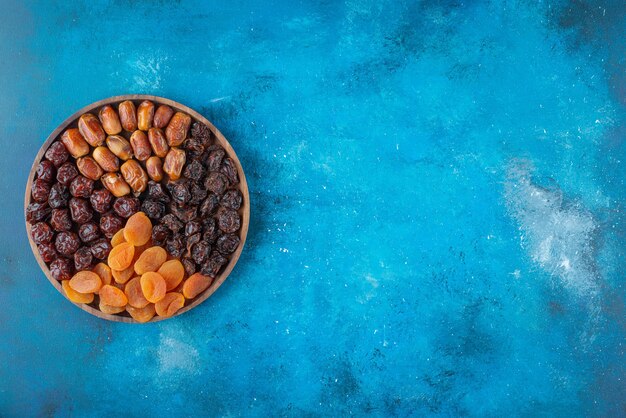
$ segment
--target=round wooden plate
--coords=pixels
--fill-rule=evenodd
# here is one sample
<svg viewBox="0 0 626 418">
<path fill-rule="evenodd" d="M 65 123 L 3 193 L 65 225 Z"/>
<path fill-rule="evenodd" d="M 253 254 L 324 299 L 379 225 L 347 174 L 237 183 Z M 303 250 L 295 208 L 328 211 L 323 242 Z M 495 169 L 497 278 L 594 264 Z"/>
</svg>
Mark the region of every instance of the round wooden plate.
<svg viewBox="0 0 626 418">
<path fill-rule="evenodd" d="M 194 308 L 206 300 L 217 290 L 230 274 L 238 260 L 244 247 L 250 219 L 250 204 L 248 187 L 242 166 L 232 146 L 215 126 L 200 114 L 187 106 L 165 98 L 148 95 L 123 95 L 108 98 L 91 104 L 79 110 L 68 118 L 51 133 L 41 147 L 37 154 L 27 180 L 24 208 L 26 217 L 26 208 L 31 202 L 31 187 L 37 166 L 48 148 L 66 129 L 76 127 L 78 118 L 84 113 L 91 112 L 97 115 L 99 108 L 105 105 L 112 105 L 115 109 L 119 103 L 128 100 L 133 101 L 137 107 L 142 100 L 150 100 L 156 105 L 165 104 L 177 111 L 181 111 L 190 115 L 194 121 L 201 122 L 208 126 L 213 133 L 217 141 L 234 161 L 236 165 L 240 179 L 239 188 L 243 196 L 243 202 L 239 212 L 242 219 L 242 224 L 239 232 L 240 236 L 240 243 L 236 251 L 232 254 L 228 263 L 220 274 L 216 277 L 211 286 L 176 313 L 172 318 Z M 33 253 L 42 270 L 52 285 L 64 296 L 60 282 L 52 277 L 48 267 L 41 257 L 36 245 L 31 236 L 31 227 L 26 221 L 26 229 L 30 245 Z M 100 318 L 118 322 L 139 323 L 129 316 L 105 314 L 98 309 L 85 304 L 74 304 L 80 308 Z M 149 322 L 154 322 L 170 318 L 163 318 L 156 316 Z M 128 139 L 129 134 L 124 131 L 122 134 Z"/>
</svg>

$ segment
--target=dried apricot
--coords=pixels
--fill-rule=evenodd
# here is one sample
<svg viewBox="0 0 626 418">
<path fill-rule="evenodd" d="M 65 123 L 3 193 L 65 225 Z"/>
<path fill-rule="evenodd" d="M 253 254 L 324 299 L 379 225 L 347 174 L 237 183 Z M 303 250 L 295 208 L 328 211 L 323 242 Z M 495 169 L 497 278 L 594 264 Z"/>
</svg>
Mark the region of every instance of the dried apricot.
<svg viewBox="0 0 626 418">
<path fill-rule="evenodd" d="M 203 275 L 199 273 L 195 273 L 187 279 L 183 285 L 183 293 L 184 297 L 188 299 L 192 299 L 207 289 L 212 283 L 213 279 L 207 276 Z"/>
<path fill-rule="evenodd" d="M 134 269 L 133 265 L 130 265 L 129 267 L 125 269 L 120 271 L 116 270 L 112 270 L 112 275 L 116 283 L 123 284 L 127 283 L 129 279 L 131 279 L 134 275 Z"/>
<path fill-rule="evenodd" d="M 109 253 L 108 260 L 108 264 L 111 269 L 120 271 L 124 270 L 130 266 L 132 262 L 134 256 L 135 248 L 132 244 L 128 242 L 124 242 L 112 248 L 111 252 Z"/>
<path fill-rule="evenodd" d="M 174 289 L 179 285 L 183 278 L 185 273 L 184 267 L 181 262 L 177 259 L 173 259 L 163 263 L 157 272 L 165 279 L 166 283 L 166 289 L 168 292 Z"/>
<path fill-rule="evenodd" d="M 142 275 L 140 280 L 142 292 L 147 300 L 153 303 L 156 303 L 164 297 L 166 293 L 166 283 L 162 276 L 155 272 L 147 272 Z"/>
<path fill-rule="evenodd" d="M 77 292 L 82 293 L 92 293 L 98 291 L 102 285 L 102 281 L 99 275 L 91 271 L 79 271 L 70 279 L 69 284 L 70 287 Z"/>
<path fill-rule="evenodd" d="M 154 246 L 145 250 L 134 264 L 134 269 L 137 274 L 141 275 L 147 272 L 152 272 L 157 271 L 166 260 L 167 256 L 166 250 L 158 246 Z"/>
<path fill-rule="evenodd" d="M 106 314 L 115 314 L 123 312 L 125 310 L 124 306 L 120 307 L 116 307 L 104 304 L 102 301 L 99 303 L 99 307 L 100 311 Z"/>
<path fill-rule="evenodd" d="M 83 303 L 87 304 L 93 302 L 94 298 L 93 293 L 81 293 L 77 292 L 71 288 L 69 284 L 69 280 L 63 280 L 61 284 L 65 294 L 67 298 L 71 301 L 75 303 Z"/>
<path fill-rule="evenodd" d="M 124 236 L 126 241 L 136 246 L 141 246 L 147 243 L 151 237 L 152 233 L 152 224 L 149 218 L 142 212 L 137 212 L 129 218 L 124 229 Z"/>
<path fill-rule="evenodd" d="M 127 297 L 122 290 L 114 286 L 110 285 L 104 285 L 100 290 L 99 297 L 100 295 L 100 303 L 108 305 L 114 307 L 122 307 L 127 305 L 128 301 Z"/>
<path fill-rule="evenodd" d="M 142 308 L 148 305 L 149 301 L 143 295 L 140 281 L 140 277 L 136 277 L 127 282 L 124 291 L 126 295 L 128 300 L 128 304 L 136 308 Z"/>
<path fill-rule="evenodd" d="M 110 284 L 112 284 L 111 283 L 113 279 L 111 270 L 109 266 L 104 263 L 100 262 L 102 263 L 99 263 L 91 270 L 99 276 L 101 280 L 103 285 Z M 97 294 L 98 292 L 99 291 L 94 292 Z"/>
<path fill-rule="evenodd" d="M 157 315 L 164 317 L 170 317 L 176 313 L 180 309 L 184 306 L 185 300 L 183 294 L 171 292 L 166 294 L 160 301 L 155 304 L 155 308 Z"/>
<path fill-rule="evenodd" d="M 123 228 L 119 230 L 119 231 L 115 233 L 111 239 L 111 246 L 114 247 L 126 241 L 124 237 L 124 230 Z"/>
<path fill-rule="evenodd" d="M 126 310 L 131 316 L 134 319 L 138 322 L 143 323 L 150 321 L 154 317 L 155 313 L 155 305 L 151 303 L 143 308 L 136 308 L 129 305 L 126 306 Z"/>
</svg>

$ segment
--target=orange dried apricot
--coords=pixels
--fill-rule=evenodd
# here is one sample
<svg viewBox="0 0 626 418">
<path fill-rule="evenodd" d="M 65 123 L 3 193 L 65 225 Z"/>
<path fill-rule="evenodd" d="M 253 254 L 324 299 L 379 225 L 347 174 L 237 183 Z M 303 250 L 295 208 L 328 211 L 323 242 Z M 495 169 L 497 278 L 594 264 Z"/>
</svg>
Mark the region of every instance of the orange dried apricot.
<svg viewBox="0 0 626 418">
<path fill-rule="evenodd" d="M 97 274 L 100 278 L 102 282 L 103 285 L 110 284 L 112 284 L 111 283 L 113 279 L 111 270 L 109 266 L 104 263 L 100 262 L 102 263 L 99 263 L 94 267 L 92 271 Z M 98 294 L 99 290 L 95 292 L 94 293 Z"/>
<path fill-rule="evenodd" d="M 124 230 L 123 228 L 119 230 L 119 231 L 115 233 L 111 239 L 111 246 L 114 247 L 126 241 L 124 237 Z"/>
<path fill-rule="evenodd" d="M 131 243 L 125 242 L 112 248 L 109 254 L 108 259 L 108 264 L 111 269 L 120 271 L 124 270 L 130 266 L 132 262 L 134 256 L 135 248 Z"/>
<path fill-rule="evenodd" d="M 77 292 L 71 288 L 69 284 L 69 280 L 64 280 L 61 284 L 64 292 L 67 298 L 71 301 L 75 303 L 83 303 L 88 304 L 94 301 L 94 293 L 81 293 Z"/>
<path fill-rule="evenodd" d="M 166 293 L 166 283 L 162 276 L 155 272 L 147 272 L 142 275 L 140 280 L 142 292 L 144 296 L 149 302 L 156 303 L 164 297 Z"/>
<path fill-rule="evenodd" d="M 98 291 L 102 285 L 102 281 L 99 275 L 91 271 L 78 271 L 69 281 L 69 286 L 77 292 L 82 293 L 92 293 Z"/>
<path fill-rule="evenodd" d="M 124 306 L 120 307 L 116 307 L 104 304 L 102 301 L 99 303 L 99 307 L 100 311 L 106 314 L 115 314 L 123 312 L 125 310 Z"/>
<path fill-rule="evenodd" d="M 184 306 L 185 300 L 183 294 L 171 292 L 166 294 L 160 301 L 155 304 L 155 308 L 157 315 L 164 317 L 170 317 L 173 315 Z"/>
<path fill-rule="evenodd" d="M 118 270 L 112 270 L 112 275 L 116 283 L 123 284 L 125 284 L 130 279 L 134 276 L 134 269 L 133 265 L 130 265 L 129 267 L 125 269 L 120 271 Z"/>
<path fill-rule="evenodd" d="M 168 292 L 174 289 L 179 285 L 183 278 L 185 273 L 184 267 L 181 262 L 177 259 L 173 259 L 163 263 L 157 271 L 164 278 L 166 282 L 166 289 Z"/>
<path fill-rule="evenodd" d="M 140 281 L 140 277 L 136 277 L 127 282 L 124 291 L 127 297 L 129 305 L 136 308 L 142 308 L 148 305 L 149 301 L 144 297 L 142 290 Z"/>
<path fill-rule="evenodd" d="M 131 316 L 134 319 L 138 322 L 143 323 L 150 321 L 154 317 L 155 313 L 155 305 L 152 303 L 142 308 L 136 308 L 129 305 L 126 306 L 126 310 Z"/>
<path fill-rule="evenodd" d="M 104 285 L 100 290 L 99 297 L 100 295 L 100 303 L 108 305 L 114 307 L 123 307 L 128 303 L 128 299 L 122 290 L 114 286 L 110 285 Z"/>
<path fill-rule="evenodd" d="M 141 275 L 147 272 L 152 272 L 157 271 L 162 264 L 166 261 L 167 255 L 166 250 L 158 246 L 154 246 L 145 250 L 134 264 L 134 269 L 137 274 Z"/>
<path fill-rule="evenodd" d="M 187 279 L 183 285 L 183 293 L 184 297 L 188 299 L 192 299 L 207 289 L 212 283 L 213 279 L 200 273 L 195 273 Z"/>
<path fill-rule="evenodd" d="M 126 241 L 136 246 L 141 246 L 145 244 L 150 240 L 152 232 L 152 224 L 149 218 L 142 212 L 137 212 L 129 218 L 124 229 L 124 236 Z"/>
</svg>

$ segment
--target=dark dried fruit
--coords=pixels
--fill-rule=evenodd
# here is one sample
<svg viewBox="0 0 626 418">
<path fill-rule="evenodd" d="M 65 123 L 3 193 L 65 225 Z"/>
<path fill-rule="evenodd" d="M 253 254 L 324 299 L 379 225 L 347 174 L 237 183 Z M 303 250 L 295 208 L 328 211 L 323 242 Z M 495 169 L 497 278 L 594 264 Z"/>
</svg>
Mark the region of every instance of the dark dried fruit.
<svg viewBox="0 0 626 418">
<path fill-rule="evenodd" d="M 182 262 L 184 268 L 187 275 L 190 276 L 196 272 L 196 264 L 189 258 L 183 258 L 181 262 Z"/>
<path fill-rule="evenodd" d="M 54 209 L 68 206 L 70 195 L 69 191 L 67 187 L 59 183 L 55 183 L 51 188 L 48 199 L 48 203 L 50 207 Z"/>
<path fill-rule="evenodd" d="M 191 221 L 185 225 L 185 234 L 186 236 L 190 236 L 195 234 L 201 232 L 202 227 L 199 221 Z"/>
<path fill-rule="evenodd" d="M 113 206 L 115 213 L 124 218 L 128 218 L 139 211 L 141 206 L 141 202 L 135 197 L 124 196 L 116 199 Z"/>
<path fill-rule="evenodd" d="M 40 255 L 44 262 L 48 263 L 54 260 L 57 256 L 57 252 L 56 252 L 54 244 L 50 243 L 43 243 L 38 245 L 38 248 Z"/>
<path fill-rule="evenodd" d="M 210 171 L 217 171 L 221 168 L 222 161 L 225 155 L 225 151 L 220 148 L 210 152 L 208 157 L 206 161 L 207 169 Z"/>
<path fill-rule="evenodd" d="M 75 164 L 71 162 L 66 162 L 58 168 L 56 177 L 58 182 L 68 187 L 70 183 L 79 174 L 78 170 Z"/>
<path fill-rule="evenodd" d="M 105 189 L 96 190 L 91 194 L 90 198 L 90 202 L 94 210 L 100 213 L 106 213 L 111 208 L 111 204 L 113 200 L 113 195 L 109 191 Z"/>
<path fill-rule="evenodd" d="M 40 179 L 37 179 L 33 181 L 31 188 L 31 195 L 34 201 L 42 203 L 47 202 L 48 198 L 51 188 L 50 184 Z"/>
<path fill-rule="evenodd" d="M 226 191 L 224 195 L 220 198 L 220 204 L 224 207 L 229 208 L 234 210 L 238 210 L 241 206 L 243 199 L 243 197 L 240 191 L 236 189 Z"/>
<path fill-rule="evenodd" d="M 55 247 L 57 251 L 61 254 L 72 258 L 74 254 L 78 249 L 80 245 L 80 241 L 78 237 L 75 233 L 68 231 L 63 231 L 58 234 L 55 240 Z"/>
<path fill-rule="evenodd" d="M 183 176 L 194 181 L 198 181 L 203 178 L 205 174 L 205 170 L 201 163 L 196 160 L 192 160 L 186 165 L 183 171 Z"/>
<path fill-rule="evenodd" d="M 85 223 L 89 221 L 93 218 L 93 211 L 87 200 L 79 198 L 71 198 L 69 203 L 69 207 L 71 212 L 71 216 L 73 221 L 79 224 Z"/>
<path fill-rule="evenodd" d="M 66 258 L 58 258 L 51 262 L 50 266 L 50 272 L 52 277 L 58 281 L 67 280 L 71 279 L 73 271 L 73 266 L 70 260 Z"/>
<path fill-rule="evenodd" d="M 237 248 L 240 242 L 240 238 L 233 234 L 226 234 L 218 238 L 216 245 L 217 250 L 221 253 L 225 255 L 233 253 Z"/>
<path fill-rule="evenodd" d="M 152 239 L 153 245 L 162 247 L 165 243 L 169 235 L 170 231 L 166 226 L 162 225 L 154 225 L 152 232 Z"/>
<path fill-rule="evenodd" d="M 70 190 L 71 195 L 75 197 L 90 198 L 94 188 L 94 181 L 85 177 L 80 174 L 71 181 L 69 190 Z"/>
<path fill-rule="evenodd" d="M 53 209 L 50 223 L 53 229 L 58 232 L 63 231 L 69 231 L 72 226 L 72 222 L 69 210 L 67 209 Z"/>
<path fill-rule="evenodd" d="M 232 233 L 236 231 L 240 228 L 240 217 L 236 211 L 227 209 L 221 212 L 218 216 L 218 222 L 219 228 L 223 231 L 227 233 Z"/>
<path fill-rule="evenodd" d="M 48 223 L 44 222 L 38 222 L 32 226 L 31 231 L 31 236 L 33 240 L 36 244 L 50 243 L 54 236 L 54 232 Z"/>
<path fill-rule="evenodd" d="M 186 184 L 182 182 L 171 182 L 167 184 L 167 188 L 174 201 L 175 202 L 181 205 L 185 205 L 191 198 L 191 194 Z"/>
<path fill-rule="evenodd" d="M 28 205 L 26 211 L 26 218 L 28 222 L 32 224 L 32 223 L 37 222 L 43 220 L 50 214 L 52 209 L 49 207 L 48 203 L 33 202 Z"/>
<path fill-rule="evenodd" d="M 198 233 L 186 238 L 186 249 L 185 256 L 189 257 L 191 254 L 192 247 L 196 244 L 200 242 L 201 238 L 202 238 L 200 233 Z"/>
<path fill-rule="evenodd" d="M 212 243 L 218 238 L 219 234 L 219 230 L 217 227 L 216 222 L 214 218 L 207 218 L 203 220 L 203 226 L 204 230 L 203 239 L 204 240 L 210 243 Z"/>
<path fill-rule="evenodd" d="M 179 258 L 182 254 L 185 249 L 184 243 L 181 235 L 176 235 L 166 240 L 166 249 L 168 253 L 175 257 Z"/>
<path fill-rule="evenodd" d="M 108 213 L 101 216 L 100 222 L 100 228 L 104 235 L 108 238 L 112 238 L 115 233 L 119 231 L 123 227 L 124 223 L 123 219 L 113 213 Z"/>
<path fill-rule="evenodd" d="M 94 222 L 88 222 L 80 226 L 79 231 L 79 236 L 81 240 L 85 243 L 90 242 L 100 237 L 100 230 L 98 225 Z"/>
<path fill-rule="evenodd" d="M 90 250 L 93 256 L 98 259 L 103 260 L 107 258 L 112 248 L 109 240 L 105 238 L 101 238 L 93 242 L 90 248 Z"/>
<path fill-rule="evenodd" d="M 220 171 L 227 177 L 229 182 L 231 186 L 239 183 L 239 181 L 237 173 L 237 169 L 234 161 L 230 158 L 225 158 L 222 164 Z"/>
<path fill-rule="evenodd" d="M 216 172 L 211 172 L 205 181 L 204 186 L 210 191 L 218 195 L 222 195 L 228 186 L 228 178 L 224 174 Z"/>
<path fill-rule="evenodd" d="M 47 160 L 42 160 L 38 165 L 36 170 L 37 178 L 50 183 L 54 181 L 56 173 L 56 170 L 52 162 Z"/>
<path fill-rule="evenodd" d="M 205 241 L 201 241 L 193 245 L 191 252 L 191 256 L 194 261 L 198 264 L 202 264 L 208 257 L 211 250 L 211 245 Z"/>
<path fill-rule="evenodd" d="M 170 202 L 170 198 L 162 184 L 152 181 L 148 181 L 148 197 L 151 199 L 166 203 Z"/>
<path fill-rule="evenodd" d="M 77 271 L 81 271 L 86 270 L 90 268 L 93 260 L 93 256 L 89 248 L 83 247 L 77 250 L 74 254 L 74 259 L 75 267 Z"/>
<path fill-rule="evenodd" d="M 191 198 L 189 202 L 189 204 L 196 205 L 196 206 L 201 204 L 203 200 L 207 197 L 208 193 L 208 191 L 203 187 L 195 183 L 192 183 L 190 188 L 191 194 Z"/>
<path fill-rule="evenodd" d="M 219 205 L 219 201 L 218 197 L 214 194 L 209 194 L 200 207 L 200 215 L 203 217 L 208 217 L 212 215 L 217 209 Z"/>
<path fill-rule="evenodd" d="M 218 252 L 214 250 L 209 256 L 209 260 L 205 262 L 202 266 L 201 271 L 202 274 L 213 278 L 217 276 L 222 266 L 228 262 L 228 260 Z"/>
<path fill-rule="evenodd" d="M 169 206 L 170 212 L 174 214 L 178 219 L 185 223 L 189 222 L 197 217 L 197 212 L 196 207 L 189 206 L 184 208 L 172 203 Z"/>
<path fill-rule="evenodd" d="M 166 214 L 168 215 L 163 216 L 160 222 L 171 231 L 175 233 L 179 231 L 183 226 L 183 225 L 180 221 L 175 215 L 171 214 Z"/>
<path fill-rule="evenodd" d="M 204 144 L 199 139 L 195 138 L 187 138 L 183 144 L 183 147 L 186 151 L 188 157 L 192 159 L 200 158 L 203 153 L 205 149 Z"/>
<path fill-rule="evenodd" d="M 44 156 L 50 161 L 57 167 L 58 167 L 62 164 L 67 161 L 69 157 L 69 153 L 65 147 L 62 143 L 57 141 L 50 145 Z"/>
<path fill-rule="evenodd" d="M 199 122 L 196 122 L 192 125 L 191 132 L 192 137 L 200 141 L 203 145 L 208 146 L 211 140 L 211 132 L 209 128 L 204 124 Z"/>
<path fill-rule="evenodd" d="M 148 199 L 142 203 L 141 210 L 150 218 L 155 220 L 159 220 L 165 213 L 166 208 L 164 204 L 160 202 Z"/>
</svg>

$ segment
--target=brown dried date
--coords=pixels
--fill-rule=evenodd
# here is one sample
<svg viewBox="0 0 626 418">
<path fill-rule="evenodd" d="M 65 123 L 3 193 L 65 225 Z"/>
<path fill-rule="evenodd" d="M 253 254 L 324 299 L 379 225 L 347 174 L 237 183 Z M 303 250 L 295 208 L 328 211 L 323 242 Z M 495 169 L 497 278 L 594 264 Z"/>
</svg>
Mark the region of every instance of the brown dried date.
<svg viewBox="0 0 626 418">
<path fill-rule="evenodd" d="M 74 254 L 74 259 L 75 267 L 77 271 L 87 270 L 91 267 L 93 260 L 93 256 L 89 248 L 83 247 L 77 250 Z"/>
<path fill-rule="evenodd" d="M 174 110 L 170 106 L 166 105 L 160 105 L 156 110 L 154 115 L 153 126 L 161 129 L 165 128 L 168 124 L 174 113 Z"/>
<path fill-rule="evenodd" d="M 71 181 L 69 189 L 72 196 L 77 197 L 89 198 L 92 194 L 94 186 L 94 181 L 85 177 L 80 174 Z"/>
<path fill-rule="evenodd" d="M 96 258 L 102 260 L 107 258 L 112 248 L 112 246 L 108 239 L 102 238 L 93 242 L 90 248 L 92 255 Z"/>
<path fill-rule="evenodd" d="M 55 167 L 58 167 L 69 159 L 69 154 L 63 143 L 57 141 L 52 143 L 48 149 L 45 153 L 45 157 L 54 164 Z"/>
<path fill-rule="evenodd" d="M 49 206 L 47 202 L 40 203 L 38 202 L 32 202 L 27 206 L 26 213 L 26 218 L 28 222 L 32 224 L 32 223 L 44 220 L 51 212 L 53 210 Z"/>
<path fill-rule="evenodd" d="M 52 229 L 48 223 L 44 222 L 38 222 L 31 227 L 31 236 L 33 240 L 36 244 L 50 243 L 54 237 L 54 233 Z"/>
<path fill-rule="evenodd" d="M 113 198 L 113 196 L 107 189 L 103 189 L 93 191 L 90 197 L 90 202 L 94 210 L 99 213 L 105 213 L 110 209 Z"/>
<path fill-rule="evenodd" d="M 162 130 L 158 128 L 150 128 L 148 132 L 148 139 L 153 151 L 155 155 L 162 158 L 166 156 L 168 152 L 169 148 L 167 141 L 164 134 Z"/>
<path fill-rule="evenodd" d="M 120 197 L 126 195 L 130 193 L 130 188 L 129 186 L 119 173 L 106 173 L 101 178 L 102 183 L 106 189 L 110 191 L 115 197 Z"/>
<path fill-rule="evenodd" d="M 91 146 L 96 147 L 102 145 L 105 139 L 105 133 L 99 121 L 93 114 L 89 113 L 84 113 L 79 119 L 78 124 L 78 128 L 83 137 Z"/>
<path fill-rule="evenodd" d="M 89 144 L 85 140 L 79 130 L 75 128 L 71 128 L 66 130 L 61 137 L 61 141 L 65 146 L 67 150 L 74 158 L 78 158 L 88 154 L 90 150 Z"/>
<path fill-rule="evenodd" d="M 78 237 L 75 233 L 68 231 L 64 231 L 57 234 L 55 241 L 55 249 L 61 254 L 68 257 L 73 257 L 73 255 L 78 249 L 80 245 L 80 241 Z"/>
<path fill-rule="evenodd" d="M 37 246 L 40 255 L 44 262 L 48 263 L 52 261 L 56 258 L 57 258 L 57 253 L 55 249 L 55 246 L 51 243 L 42 243 Z"/>
<path fill-rule="evenodd" d="M 132 134 L 130 138 L 130 144 L 134 152 L 136 158 L 141 161 L 145 161 L 151 156 L 152 150 L 148 137 L 145 132 L 139 130 L 135 130 Z"/>
<path fill-rule="evenodd" d="M 47 160 L 42 160 L 38 165 L 36 171 L 37 178 L 50 183 L 55 179 L 56 174 L 56 170 L 54 165 L 51 161 Z"/>
<path fill-rule="evenodd" d="M 72 222 L 69 210 L 67 209 L 53 209 L 52 212 L 50 224 L 55 231 L 69 231 L 72 226 Z"/>
<path fill-rule="evenodd" d="M 94 181 L 100 179 L 104 172 L 102 168 L 98 164 L 91 156 L 85 156 L 77 159 L 76 164 L 81 174 L 90 179 Z"/>
<path fill-rule="evenodd" d="M 68 203 L 70 195 L 69 191 L 67 187 L 59 183 L 55 183 L 51 188 L 48 199 L 48 203 L 52 209 L 66 207 Z"/>
<path fill-rule="evenodd" d="M 57 258 L 51 262 L 50 267 L 49 265 L 51 276 L 58 281 L 66 280 L 70 280 L 72 276 L 73 266 L 70 260 L 66 258 Z"/>
<path fill-rule="evenodd" d="M 117 134 L 121 132 L 122 128 L 117 112 L 109 105 L 105 105 L 100 109 L 99 114 L 99 118 L 103 128 L 105 132 L 109 135 L 113 135 Z"/>
<path fill-rule="evenodd" d="M 118 107 L 119 116 L 122 126 L 126 131 L 131 132 L 135 131 L 137 128 L 137 117 L 135 105 L 132 101 L 125 101 L 120 103 Z"/>
<path fill-rule="evenodd" d="M 162 163 L 160 158 L 156 156 L 152 156 L 146 160 L 146 168 L 148 176 L 154 181 L 159 182 L 163 179 L 164 173 Z"/>
<path fill-rule="evenodd" d="M 79 173 L 75 165 L 70 162 L 66 162 L 59 167 L 57 173 L 57 181 L 67 187 L 70 183 Z"/>
<path fill-rule="evenodd" d="M 145 100 L 141 102 L 137 109 L 137 121 L 138 129 L 145 131 L 149 130 L 152 126 L 153 118 L 155 109 L 155 105 L 151 101 Z"/>
<path fill-rule="evenodd" d="M 87 243 L 95 240 L 100 237 L 100 231 L 98 225 L 94 222 L 87 222 L 79 227 L 79 231 L 78 233 L 80 238 L 82 242 Z"/>
<path fill-rule="evenodd" d="M 33 200 L 40 203 L 47 202 L 51 188 L 50 184 L 40 179 L 33 180 L 31 187 L 31 195 Z"/>
<path fill-rule="evenodd" d="M 117 198 L 113 206 L 115 213 L 124 218 L 128 218 L 139 211 L 141 204 L 138 198 L 125 196 L 123 197 Z"/>
<path fill-rule="evenodd" d="M 87 200 L 80 198 L 76 198 L 74 197 L 70 199 L 69 205 L 71 216 L 73 221 L 79 224 L 83 224 L 89 221 L 93 218 L 93 212 Z"/>
<path fill-rule="evenodd" d="M 148 177 L 146 173 L 138 162 L 134 160 L 127 160 L 121 167 L 121 173 L 125 180 L 135 193 L 140 193 L 144 191 L 147 186 L 148 181 Z"/>
<path fill-rule="evenodd" d="M 110 172 L 115 172 L 119 170 L 119 160 L 106 146 L 101 146 L 94 149 L 92 155 L 94 159 L 105 171 Z"/>
<path fill-rule="evenodd" d="M 191 117 L 183 112 L 176 112 L 171 119 L 166 129 L 165 134 L 167 141 L 170 146 L 175 147 L 181 145 L 186 138 L 191 122 Z"/>
<path fill-rule="evenodd" d="M 123 137 L 119 135 L 112 135 L 106 138 L 106 144 L 110 151 L 116 156 L 121 159 L 125 161 L 129 159 L 133 156 L 133 150 L 130 143 Z"/>
<path fill-rule="evenodd" d="M 100 222 L 100 228 L 104 235 L 108 238 L 112 238 L 114 234 L 123 228 L 124 222 L 120 217 L 113 213 L 108 213 L 101 216 Z"/>
</svg>

